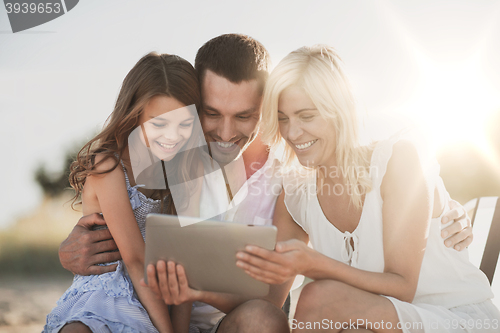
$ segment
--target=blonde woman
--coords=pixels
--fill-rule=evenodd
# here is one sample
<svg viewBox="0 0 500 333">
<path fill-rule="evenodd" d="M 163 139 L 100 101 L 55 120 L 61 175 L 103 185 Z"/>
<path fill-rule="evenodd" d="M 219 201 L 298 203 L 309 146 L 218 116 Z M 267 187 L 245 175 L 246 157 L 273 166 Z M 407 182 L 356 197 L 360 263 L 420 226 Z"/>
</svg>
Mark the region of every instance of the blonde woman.
<svg viewBox="0 0 500 333">
<path fill-rule="evenodd" d="M 271 74 L 264 93 L 263 112 L 264 140 L 274 146 L 286 141 L 285 156 L 288 163 L 298 160 L 307 172 L 287 178 L 276 208 L 274 223 L 279 229 L 279 241 L 274 252 L 254 247 L 239 253 L 237 264 L 253 277 L 267 283 L 289 285 L 296 273 L 315 280 L 303 289 L 292 324 L 293 331 L 366 332 L 498 332 L 500 328 L 500 314 L 490 300 L 493 296 L 487 279 L 483 273 L 469 262 L 467 251 L 457 252 L 442 243 L 440 218 L 447 210 L 447 193 L 439 177 L 437 164 L 428 164 L 413 143 L 396 137 L 368 146 L 358 144 L 355 103 L 338 56 L 332 48 L 326 46 L 303 47 L 285 57 Z M 309 239 L 314 249 L 305 246 Z"/>
</svg>

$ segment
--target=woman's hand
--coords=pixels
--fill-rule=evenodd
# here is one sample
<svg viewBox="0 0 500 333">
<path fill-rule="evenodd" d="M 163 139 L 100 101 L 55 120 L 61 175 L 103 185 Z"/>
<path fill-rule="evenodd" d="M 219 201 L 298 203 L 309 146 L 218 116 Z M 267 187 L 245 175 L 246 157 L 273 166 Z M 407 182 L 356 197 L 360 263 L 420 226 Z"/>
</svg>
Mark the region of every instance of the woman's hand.
<svg viewBox="0 0 500 333">
<path fill-rule="evenodd" d="M 275 251 L 268 250 L 255 246 L 248 246 L 245 248 L 246 252 L 237 252 L 237 266 L 241 268 L 252 277 L 260 281 L 270 284 L 282 284 L 300 274 L 307 276 L 311 275 L 311 268 L 314 267 L 314 260 L 320 254 L 310 248 L 303 242 L 296 239 L 289 240 L 277 243 Z"/>
</svg>

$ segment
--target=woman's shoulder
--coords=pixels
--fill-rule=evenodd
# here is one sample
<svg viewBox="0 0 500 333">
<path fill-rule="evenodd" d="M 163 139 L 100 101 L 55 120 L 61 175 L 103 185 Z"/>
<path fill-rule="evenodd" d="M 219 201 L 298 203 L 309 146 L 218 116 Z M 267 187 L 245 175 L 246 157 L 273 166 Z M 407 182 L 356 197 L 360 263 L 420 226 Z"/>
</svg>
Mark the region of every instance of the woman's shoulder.
<svg viewBox="0 0 500 333">
<path fill-rule="evenodd" d="M 422 180 L 426 182 L 430 189 L 433 187 L 438 179 L 440 167 L 430 150 L 426 144 L 424 138 L 413 133 L 402 132 L 386 140 L 379 142 L 374 152 L 376 155 L 373 160 L 373 164 L 377 172 L 376 182 L 382 187 L 386 187 L 391 184 L 400 184 L 405 182 L 408 177 Z"/>
<path fill-rule="evenodd" d="M 423 135 L 413 130 L 405 130 L 397 133 L 387 139 L 379 141 L 374 146 L 370 167 L 370 171 L 375 185 L 381 185 L 382 180 L 387 172 L 389 164 L 395 164 L 400 165 L 396 169 L 401 167 L 410 161 L 420 166 L 428 178 L 428 180 L 434 179 L 439 172 L 439 166 L 424 139 Z"/>
<path fill-rule="evenodd" d="M 432 155 L 423 134 L 414 129 L 406 129 L 398 132 L 386 139 L 374 143 L 372 159 L 372 163 L 377 165 L 386 164 L 390 161 L 394 155 L 396 158 L 403 157 L 401 158 L 408 157 L 417 156 L 422 163 L 430 159 Z"/>
<path fill-rule="evenodd" d="M 309 210 L 308 208 L 311 195 L 315 191 L 312 185 L 316 184 L 313 182 L 315 174 L 313 170 L 308 170 L 299 168 L 299 169 L 288 170 L 283 173 L 283 199 L 285 207 L 293 221 L 296 223 L 307 233 L 308 220 L 307 218 Z"/>
<path fill-rule="evenodd" d="M 295 222 L 302 226 L 306 223 L 307 208 L 312 196 L 316 194 L 316 173 L 314 169 L 299 168 L 288 169 L 283 175 L 283 181 L 284 203 L 290 215 L 291 215 Z"/>
<path fill-rule="evenodd" d="M 283 172 L 283 185 L 285 191 L 286 189 L 285 195 L 300 194 L 304 194 L 308 193 L 305 190 L 312 187 L 315 183 L 316 173 L 314 169 L 308 169 L 301 167 L 292 167 Z"/>
<path fill-rule="evenodd" d="M 416 146 L 411 141 L 405 140 L 400 140 L 391 144 L 391 153 L 387 162 L 387 170 L 386 172 L 389 176 L 396 173 L 399 174 L 410 169 L 414 169 L 420 165 L 419 156 Z"/>
<path fill-rule="evenodd" d="M 394 152 L 395 148 L 399 150 L 400 148 L 409 147 L 414 145 L 410 139 L 404 137 L 403 133 L 397 133 L 388 138 L 372 143 L 372 160 L 376 160 L 382 158 L 387 160 L 391 157 Z"/>
<path fill-rule="evenodd" d="M 392 139 L 388 139 L 378 142 L 374 148 L 373 153 L 375 158 L 385 160 L 387 163 L 394 158 L 408 158 L 418 156 L 417 148 L 414 142 L 404 138 L 399 138 L 396 140 Z"/>
</svg>

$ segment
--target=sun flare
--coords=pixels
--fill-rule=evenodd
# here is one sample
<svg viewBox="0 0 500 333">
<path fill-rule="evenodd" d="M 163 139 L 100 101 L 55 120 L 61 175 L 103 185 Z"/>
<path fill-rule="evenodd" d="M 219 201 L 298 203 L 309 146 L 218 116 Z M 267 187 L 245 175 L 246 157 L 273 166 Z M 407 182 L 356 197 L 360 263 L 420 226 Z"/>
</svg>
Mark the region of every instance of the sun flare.
<svg viewBox="0 0 500 333">
<path fill-rule="evenodd" d="M 487 80 L 482 73 L 479 53 L 464 62 L 447 64 L 433 62 L 427 57 L 420 55 L 417 59 L 419 66 L 421 79 L 413 100 L 409 104 L 407 111 L 411 117 L 420 123 L 427 122 L 434 142 L 437 148 L 459 141 L 466 141 L 471 142 L 484 149 L 486 148 L 485 126 L 488 118 L 500 105 L 500 96 L 487 84 Z"/>
<path fill-rule="evenodd" d="M 478 36 L 470 54 L 470 49 L 462 50 L 457 49 L 457 53 L 447 52 L 446 59 L 440 48 L 427 49 L 420 41 L 418 33 L 408 28 L 407 24 L 393 8 L 385 4 L 382 9 L 388 22 L 392 25 L 401 42 L 405 44 L 413 59 L 418 74 L 418 79 L 412 96 L 393 110 L 425 131 L 432 149 L 437 152 L 451 146 L 456 146 L 462 144 L 472 144 L 492 161 L 500 154 L 494 152 L 491 140 L 488 136 L 487 129 L 495 113 L 500 113 L 500 93 L 498 88 L 488 77 L 487 72 L 492 66 L 486 55 L 491 51 L 491 45 L 497 43 L 494 35 L 498 28 L 498 22 L 495 18 L 500 11 L 499 5 L 490 17 L 484 19 L 482 34 Z M 449 38 L 455 38 L 450 33 Z M 435 38 L 442 38 L 441 34 Z M 446 39 L 441 41 L 446 44 Z"/>
</svg>

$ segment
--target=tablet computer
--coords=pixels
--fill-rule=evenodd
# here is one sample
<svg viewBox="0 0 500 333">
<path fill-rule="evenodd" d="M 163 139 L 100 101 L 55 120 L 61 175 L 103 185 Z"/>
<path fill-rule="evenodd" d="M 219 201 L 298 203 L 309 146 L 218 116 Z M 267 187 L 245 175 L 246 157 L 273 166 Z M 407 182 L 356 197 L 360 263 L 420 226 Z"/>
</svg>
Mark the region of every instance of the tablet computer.
<svg viewBox="0 0 500 333">
<path fill-rule="evenodd" d="M 255 226 L 212 220 L 207 220 L 182 227 L 177 216 L 158 214 L 149 214 L 146 219 L 146 243 L 145 266 L 151 263 L 155 264 L 158 260 L 173 261 L 182 265 L 185 269 L 188 281 L 191 288 L 199 290 L 239 294 L 254 297 L 266 296 L 269 292 L 269 285 L 252 278 L 236 265 L 236 253 L 244 249 L 246 245 L 255 245 L 271 250 L 275 248 L 277 230 L 276 226 Z M 146 266 L 145 268 L 145 281 L 147 282 Z"/>
</svg>

